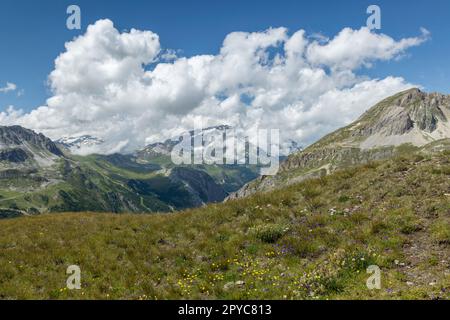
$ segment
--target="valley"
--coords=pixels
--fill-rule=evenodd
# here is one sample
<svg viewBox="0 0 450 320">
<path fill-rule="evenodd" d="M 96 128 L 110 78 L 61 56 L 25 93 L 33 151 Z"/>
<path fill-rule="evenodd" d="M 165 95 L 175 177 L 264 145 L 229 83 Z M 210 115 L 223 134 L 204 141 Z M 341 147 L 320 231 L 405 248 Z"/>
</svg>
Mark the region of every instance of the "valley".
<svg viewBox="0 0 450 320">
<path fill-rule="evenodd" d="M 19 127 L 3 127 L 3 142 L 0 178 L 0 217 L 13 217 L 51 212 L 83 211 L 124 213 L 134 212 L 139 213 L 166 212 L 193 207 L 197 207 L 212 202 L 220 202 L 231 192 L 238 190 L 244 184 L 257 176 L 257 168 L 253 166 L 221 165 L 196 165 L 176 166 L 172 164 L 169 154 L 162 151 L 161 144 L 150 146 L 133 154 L 91 155 L 84 156 L 72 154 L 66 147 L 74 147 L 78 149 L 79 145 L 60 142 L 56 144 L 45 138 L 50 148 L 43 148 L 42 144 L 32 145 L 39 136 L 30 130 Z M 80 143 L 85 144 L 84 140 L 76 139 Z M 13 135 L 13 140 L 4 138 Z M 98 141 L 90 137 L 89 142 Z M 168 149 L 174 146 L 170 143 Z"/>
<path fill-rule="evenodd" d="M 450 299 L 450 155 L 448 150 L 424 154 L 414 153 L 341 170 L 320 178 L 310 179 L 266 193 L 259 193 L 248 197 L 171 214 L 138 215 L 134 214 L 74 213 L 51 214 L 0 220 L 0 298 L 21 299 L 243 299 Z M 75 264 L 81 267 L 82 290 L 66 290 L 66 267 Z M 369 290 L 366 286 L 368 265 L 377 265 L 381 271 L 381 290 Z"/>
</svg>

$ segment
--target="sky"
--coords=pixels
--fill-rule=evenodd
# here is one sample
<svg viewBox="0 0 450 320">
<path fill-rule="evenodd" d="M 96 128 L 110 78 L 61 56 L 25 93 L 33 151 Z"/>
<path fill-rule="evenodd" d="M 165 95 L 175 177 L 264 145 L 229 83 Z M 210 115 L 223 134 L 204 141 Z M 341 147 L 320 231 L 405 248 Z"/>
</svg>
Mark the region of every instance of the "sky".
<svg viewBox="0 0 450 320">
<path fill-rule="evenodd" d="M 448 54 L 450 47 L 450 2 L 446 0 L 416 1 L 372 1 L 356 0 L 334 1 L 213 1 L 132 1 L 2 0 L 0 4 L 0 124 L 21 124 L 54 137 L 92 132 L 112 141 L 105 152 L 126 150 L 187 128 L 199 117 L 209 124 L 220 122 L 220 116 L 214 117 L 210 114 L 221 112 L 231 124 L 239 123 L 245 127 L 256 121 L 267 126 L 284 124 L 282 116 L 299 120 L 285 134 L 304 144 L 310 143 L 321 135 L 352 120 L 378 98 L 382 98 L 396 90 L 418 85 L 427 91 L 450 93 L 450 60 Z M 304 31 L 303 37 L 309 41 L 308 57 L 299 58 L 288 66 L 287 51 L 280 49 L 300 30 Z M 366 10 L 371 3 L 381 7 L 381 29 L 368 34 L 362 32 L 368 17 Z M 81 7 L 82 30 L 67 30 L 66 25 L 66 9 L 71 3 Z M 253 51 L 241 61 L 244 65 L 234 71 L 241 78 L 223 75 L 233 66 L 232 57 L 248 49 Z M 102 32 L 116 32 L 111 43 L 89 47 L 88 41 L 100 41 Z M 308 82 L 306 72 L 311 72 L 313 80 L 325 73 L 318 88 L 300 88 Z M 349 106 L 333 107 L 350 96 L 358 106 L 349 112 Z M 331 116 L 341 116 L 337 121 L 317 113 L 324 112 L 329 104 L 332 109 Z M 135 138 L 123 137 L 131 130 L 123 123 L 133 123 Z M 98 79 L 89 73 L 90 66 L 98 62 Z M 253 59 L 260 58 L 262 48 L 267 60 L 255 65 Z M 263 118 L 281 114 L 277 124 Z M 140 130 L 154 121 L 164 126 Z M 139 30 L 135 37 L 123 37 L 132 29 Z M 284 68 L 279 67 L 276 54 L 281 52 Z M 181 82 L 191 77 L 195 88 Z M 161 79 L 170 84 L 166 87 L 155 86 Z M 366 52 L 353 55 L 348 52 L 360 48 Z M 97 30 L 88 35 L 88 25 L 96 26 Z M 236 32 L 244 32 L 251 36 L 229 36 Z M 340 35 L 335 46 L 325 47 Z M 169 130 L 169 122 L 181 124 Z M 97 57 L 91 57 L 89 51 L 100 52 Z M 71 51 L 65 47 L 65 43 L 73 43 Z M 168 53 L 177 55 L 176 59 L 168 59 Z M 100 97 L 106 92 L 116 98 Z M 295 85 L 285 90 L 284 82 Z M 293 72 L 301 72 L 304 77 L 293 76 Z M 222 83 L 214 84 L 220 73 Z M 242 99 L 238 102 L 232 100 L 237 94 Z M 57 125 L 66 119 L 70 125 Z M 83 51 L 85 56 L 77 56 L 77 50 Z M 85 42 L 75 41 L 75 37 L 84 38 Z M 139 96 L 142 103 L 132 101 Z"/>
</svg>

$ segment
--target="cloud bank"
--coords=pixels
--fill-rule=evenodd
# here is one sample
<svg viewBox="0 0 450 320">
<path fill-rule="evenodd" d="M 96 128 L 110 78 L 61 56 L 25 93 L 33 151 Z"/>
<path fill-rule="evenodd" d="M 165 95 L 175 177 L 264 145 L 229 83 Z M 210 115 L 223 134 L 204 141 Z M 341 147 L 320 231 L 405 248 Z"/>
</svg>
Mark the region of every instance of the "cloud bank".
<svg viewBox="0 0 450 320">
<path fill-rule="evenodd" d="M 120 33 L 110 20 L 100 20 L 88 27 L 85 34 L 65 44 L 66 49 L 55 61 L 55 68 L 48 77 L 52 95 L 45 104 L 28 113 L 10 107 L 0 114 L 0 124 L 19 124 L 45 134 L 54 139 L 62 137 L 89 134 L 107 141 L 95 151 L 100 153 L 129 152 L 150 143 L 176 136 L 201 124 L 205 127 L 225 124 L 244 129 L 280 129 L 281 141 L 294 140 L 303 145 L 308 145 L 327 133 L 354 120 L 365 110 L 383 98 L 413 86 L 400 77 L 387 77 L 383 79 L 373 79 L 356 74 L 378 61 L 396 59 L 405 54 L 407 49 L 425 42 L 428 35 L 425 31 L 417 37 L 395 40 L 387 35 L 373 33 L 364 27 L 358 30 L 346 28 L 330 39 L 308 36 L 303 29 L 291 34 L 284 28 L 273 28 L 260 32 L 234 32 L 227 35 L 218 54 L 178 58 L 172 51 L 162 50 L 158 35 L 150 31 L 133 30 Z"/>
</svg>

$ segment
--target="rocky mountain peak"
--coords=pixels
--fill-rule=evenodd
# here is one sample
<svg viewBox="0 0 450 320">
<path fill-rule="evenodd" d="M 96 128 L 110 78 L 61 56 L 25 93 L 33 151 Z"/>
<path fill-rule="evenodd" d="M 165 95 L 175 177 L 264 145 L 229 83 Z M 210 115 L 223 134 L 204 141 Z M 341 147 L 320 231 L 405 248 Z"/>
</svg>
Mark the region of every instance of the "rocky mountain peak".
<svg viewBox="0 0 450 320">
<path fill-rule="evenodd" d="M 159 142 L 153 143 L 148 145 L 142 149 L 136 151 L 136 157 L 149 160 L 148 159 L 160 156 L 170 156 L 173 149 L 180 141 L 181 137 L 180 136 L 174 137 L 163 142 Z M 193 137 L 197 135 L 210 134 L 223 134 L 227 130 L 231 129 L 232 127 L 225 125 L 221 125 L 217 126 L 209 127 L 202 129 L 199 133 L 192 130 L 186 133 Z"/>
<path fill-rule="evenodd" d="M 54 155 L 58 156 L 62 156 L 63 154 L 53 141 L 48 138 L 42 134 L 38 133 L 20 126 L 0 126 L 0 150 L 9 149 L 15 149 L 18 147 L 22 147 L 22 149 L 30 150 L 33 149 L 38 150 L 47 151 Z"/>
<path fill-rule="evenodd" d="M 410 143 L 417 146 L 422 146 L 432 141 L 450 137 L 450 131 L 450 96 L 437 93 L 425 93 L 418 89 L 410 89 L 382 101 L 366 112 L 354 123 L 347 128 L 351 133 L 352 140 L 359 143 L 362 148 L 368 148 L 393 145 L 394 146 L 406 143 Z"/>
<path fill-rule="evenodd" d="M 103 144 L 105 141 L 99 138 L 89 135 L 81 135 L 77 136 L 69 136 L 63 137 L 55 141 L 59 144 L 73 153 L 77 153 L 81 150 L 85 148 L 91 148 Z"/>
<path fill-rule="evenodd" d="M 307 148 L 290 156 L 281 166 L 278 176 L 270 177 L 263 177 L 248 184 L 236 193 L 230 196 L 231 198 L 247 196 L 258 191 L 269 190 L 288 184 L 298 182 L 311 177 L 315 177 L 330 173 L 341 168 L 387 158 L 400 153 L 403 147 L 413 150 L 427 150 L 427 146 L 436 145 L 441 145 L 445 148 L 450 142 L 450 96 L 438 93 L 427 93 L 415 88 L 397 94 L 381 101 L 363 114 L 359 119 L 347 126 L 329 134 Z"/>
</svg>

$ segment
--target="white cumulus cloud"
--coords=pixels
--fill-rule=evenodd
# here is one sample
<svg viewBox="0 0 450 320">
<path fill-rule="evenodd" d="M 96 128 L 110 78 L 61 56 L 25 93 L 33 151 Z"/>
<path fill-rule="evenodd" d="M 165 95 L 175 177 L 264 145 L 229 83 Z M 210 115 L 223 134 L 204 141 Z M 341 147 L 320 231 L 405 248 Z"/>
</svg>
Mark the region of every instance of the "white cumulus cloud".
<svg viewBox="0 0 450 320">
<path fill-rule="evenodd" d="M 168 60 L 166 54 L 175 52 L 161 49 L 158 35 L 150 31 L 119 32 L 110 20 L 99 20 L 88 28 L 87 32 L 66 44 L 66 49 L 55 61 L 55 68 L 48 77 L 52 95 L 44 105 L 28 113 L 10 108 L 0 114 L 0 124 L 16 123 L 43 133 L 54 139 L 64 136 L 89 134 L 107 141 L 96 151 L 101 153 L 128 152 L 152 142 L 163 140 L 192 129 L 201 122 L 204 127 L 225 124 L 244 129 L 279 129 L 283 142 L 292 139 L 303 145 L 311 143 L 325 134 L 354 120 L 365 110 L 383 98 L 413 86 L 402 78 L 393 76 L 382 79 L 374 79 L 355 73 L 377 61 L 395 59 L 405 54 L 408 48 L 421 44 L 430 35 L 424 32 L 417 37 L 396 40 L 384 34 L 374 34 L 364 27 L 358 30 L 344 29 L 332 39 L 308 35 L 303 29 L 290 34 L 286 28 L 273 28 L 260 32 L 233 32 L 226 37 L 220 50 L 216 55 L 201 55 L 190 57 L 179 57 L 173 53 Z"/>
<path fill-rule="evenodd" d="M 430 34 L 426 29 L 422 28 L 422 35 L 418 37 L 401 39 L 400 41 L 396 41 L 387 35 L 374 33 L 365 27 L 358 30 L 353 30 L 349 28 L 344 29 L 332 40 L 323 45 L 317 41 L 312 43 L 308 48 L 307 56 L 309 61 L 314 64 L 324 65 L 333 69 L 342 70 L 355 69 L 361 66 L 370 66 L 371 62 L 375 60 L 389 60 L 403 53 L 410 47 L 419 45 L 428 39 Z"/>
</svg>

